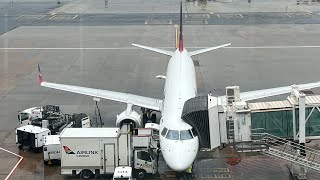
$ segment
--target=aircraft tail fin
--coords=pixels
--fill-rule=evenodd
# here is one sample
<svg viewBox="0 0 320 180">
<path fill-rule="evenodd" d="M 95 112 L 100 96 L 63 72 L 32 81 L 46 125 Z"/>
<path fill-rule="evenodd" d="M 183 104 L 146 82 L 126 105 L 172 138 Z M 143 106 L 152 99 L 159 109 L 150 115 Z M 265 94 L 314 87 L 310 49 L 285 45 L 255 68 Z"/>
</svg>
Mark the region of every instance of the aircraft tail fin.
<svg viewBox="0 0 320 180">
<path fill-rule="evenodd" d="M 192 56 L 204 53 L 210 51 L 221 48 L 231 45 L 231 43 L 227 43 L 229 44 L 226 44 L 218 46 L 207 48 L 194 51 L 189 52 L 189 55 Z"/>
<path fill-rule="evenodd" d="M 180 24 L 179 39 L 179 51 L 182 52 L 184 48 L 183 37 L 182 29 L 183 25 L 183 21 L 182 6 L 182 0 L 180 3 Z"/>
<path fill-rule="evenodd" d="M 148 50 L 162 54 L 166 55 L 171 56 L 175 53 L 174 52 L 166 50 L 155 48 L 141 45 L 135 44 L 131 44 L 134 46 L 144 49 Z"/>
<path fill-rule="evenodd" d="M 38 63 L 38 80 L 40 87 L 43 81 L 43 80 L 41 72 L 40 66 Z"/>
</svg>

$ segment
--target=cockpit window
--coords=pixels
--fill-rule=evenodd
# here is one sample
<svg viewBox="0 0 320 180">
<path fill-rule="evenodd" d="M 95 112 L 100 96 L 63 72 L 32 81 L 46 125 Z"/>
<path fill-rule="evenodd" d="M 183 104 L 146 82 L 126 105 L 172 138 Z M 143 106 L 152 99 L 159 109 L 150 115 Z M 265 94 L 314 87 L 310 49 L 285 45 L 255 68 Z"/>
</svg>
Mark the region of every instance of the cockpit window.
<svg viewBox="0 0 320 180">
<path fill-rule="evenodd" d="M 167 134 L 166 138 L 172 140 L 179 140 L 179 131 L 175 130 L 169 130 Z"/>
<path fill-rule="evenodd" d="M 181 130 L 180 133 L 180 140 L 188 140 L 193 138 L 193 137 L 190 130 Z"/>
<path fill-rule="evenodd" d="M 164 127 L 161 133 L 161 134 L 164 138 L 168 130 L 166 127 Z"/>
</svg>

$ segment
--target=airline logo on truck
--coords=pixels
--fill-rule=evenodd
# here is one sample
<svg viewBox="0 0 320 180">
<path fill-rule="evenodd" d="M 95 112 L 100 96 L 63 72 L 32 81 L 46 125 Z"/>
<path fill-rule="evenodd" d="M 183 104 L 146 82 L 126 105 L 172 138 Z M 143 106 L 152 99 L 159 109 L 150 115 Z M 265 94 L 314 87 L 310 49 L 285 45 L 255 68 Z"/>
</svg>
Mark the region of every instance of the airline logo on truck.
<svg viewBox="0 0 320 180">
<path fill-rule="evenodd" d="M 67 154 L 75 154 L 71 149 L 66 146 L 63 146 L 64 150 L 66 153 Z"/>
<path fill-rule="evenodd" d="M 66 154 L 76 154 L 76 157 L 89 157 L 90 155 L 94 155 L 99 154 L 98 151 L 77 151 L 76 153 L 72 151 L 69 147 L 65 146 L 63 146 L 64 150 L 65 150 Z"/>
</svg>

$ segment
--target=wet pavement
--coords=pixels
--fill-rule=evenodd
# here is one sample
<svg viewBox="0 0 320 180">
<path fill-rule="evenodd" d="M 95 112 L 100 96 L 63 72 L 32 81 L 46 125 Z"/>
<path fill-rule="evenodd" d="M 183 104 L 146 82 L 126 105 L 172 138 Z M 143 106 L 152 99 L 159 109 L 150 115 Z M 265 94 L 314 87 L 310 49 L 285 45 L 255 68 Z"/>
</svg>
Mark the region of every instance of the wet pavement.
<svg viewBox="0 0 320 180">
<path fill-rule="evenodd" d="M 59 179 L 80 179 L 60 176 L 60 166 L 44 166 L 41 153 L 36 154 L 25 150 L 18 150 L 15 140 L 14 128 L 17 124 L 17 111 L 31 107 L 57 103 L 65 113 L 84 112 L 92 116 L 94 108 L 92 99 L 84 96 L 41 88 L 37 86 L 36 64 L 41 63 L 45 79 L 56 82 L 126 92 L 158 98 L 162 97 L 163 82 L 154 80 L 156 75 L 165 73 L 168 59 L 162 56 L 130 47 L 132 42 L 153 46 L 174 47 L 174 25 L 178 19 L 175 6 L 170 13 L 163 8 L 168 6 L 167 1 L 161 2 L 157 11 L 140 13 L 134 8 L 131 13 L 120 4 L 126 4 L 125 0 L 119 1 L 118 8 L 102 14 L 103 9 L 97 9 L 100 2 L 93 5 L 85 12 L 81 12 L 88 1 L 74 1 L 72 6 L 68 5 L 70 1 L 64 1 L 59 5 L 49 0 L 35 0 L 29 1 L 17 0 L 0 2 L 0 48 L 12 47 L 33 48 L 48 47 L 48 50 L 24 50 L 20 49 L 0 50 L 0 147 L 25 157 L 9 179 L 22 180 Z M 185 25 L 185 41 L 187 46 L 211 46 L 231 42 L 233 46 L 247 46 L 247 49 L 226 48 L 212 53 L 194 57 L 194 60 L 199 61 L 198 72 L 202 80 L 202 91 L 222 95 L 225 86 L 237 84 L 244 90 L 260 89 L 297 83 L 319 81 L 317 76 L 319 67 L 317 47 L 298 49 L 249 49 L 256 46 L 319 45 L 320 14 L 317 5 L 301 6 L 302 10 L 285 12 L 284 9 L 276 12 L 257 11 L 245 11 L 250 7 L 237 4 L 241 11 L 231 4 L 221 3 L 221 7 L 214 7 L 215 13 L 205 12 L 200 9 L 193 9 L 184 17 Z M 200 152 L 194 168 L 196 179 L 219 179 L 264 180 L 289 179 L 288 164 L 284 161 L 259 154 L 237 154 L 227 148 L 222 151 Z M 101 101 L 101 112 L 106 126 L 114 126 L 115 116 L 125 109 L 125 105 L 108 101 Z M 19 158 L 0 149 L 0 179 L 4 179 L 19 160 Z M 169 179 L 172 174 L 163 161 L 160 161 L 161 166 L 159 170 L 163 179 Z M 67 50 L 49 48 L 63 48 L 106 47 L 111 49 L 99 50 L 83 50 L 79 49 Z M 307 176 L 312 180 L 318 180 L 319 174 L 311 171 Z M 319 147 L 319 143 L 313 143 L 312 147 Z M 138 0 L 128 6 L 137 4 Z M 255 10 L 259 4 L 255 4 Z M 302 9 L 306 8 L 312 12 Z"/>
</svg>

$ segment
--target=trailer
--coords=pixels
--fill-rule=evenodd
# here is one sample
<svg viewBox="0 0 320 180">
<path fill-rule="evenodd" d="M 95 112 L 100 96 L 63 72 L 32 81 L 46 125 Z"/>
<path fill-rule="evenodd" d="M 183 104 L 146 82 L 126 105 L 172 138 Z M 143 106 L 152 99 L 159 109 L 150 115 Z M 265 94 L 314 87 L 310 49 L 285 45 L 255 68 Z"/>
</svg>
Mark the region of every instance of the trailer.
<svg viewBox="0 0 320 180">
<path fill-rule="evenodd" d="M 122 126 L 122 129 L 116 128 L 67 128 L 61 132 L 60 136 L 61 150 L 61 175 L 79 175 L 84 179 L 88 179 L 94 176 L 97 178 L 101 175 L 111 175 L 115 173 L 115 168 L 124 166 L 133 168 L 133 173 L 141 177 L 148 173 L 155 174 L 157 169 L 155 156 L 149 149 L 142 147 L 133 147 L 131 143 L 132 139 L 130 130 L 125 130 Z"/>
<path fill-rule="evenodd" d="M 61 156 L 60 149 L 61 149 L 60 144 L 60 136 L 58 135 L 48 135 L 44 137 L 43 153 L 43 157 L 44 163 L 45 165 L 56 164 L 60 164 L 61 160 Z"/>
<path fill-rule="evenodd" d="M 27 126 L 20 127 L 16 129 L 16 144 L 20 144 L 18 146 L 19 149 L 21 149 L 25 146 L 29 147 L 31 149 L 35 152 L 39 152 L 40 150 L 43 146 L 44 140 L 44 136 L 52 134 L 51 133 L 51 131 L 49 129 L 31 125 L 25 125 Z"/>
</svg>

